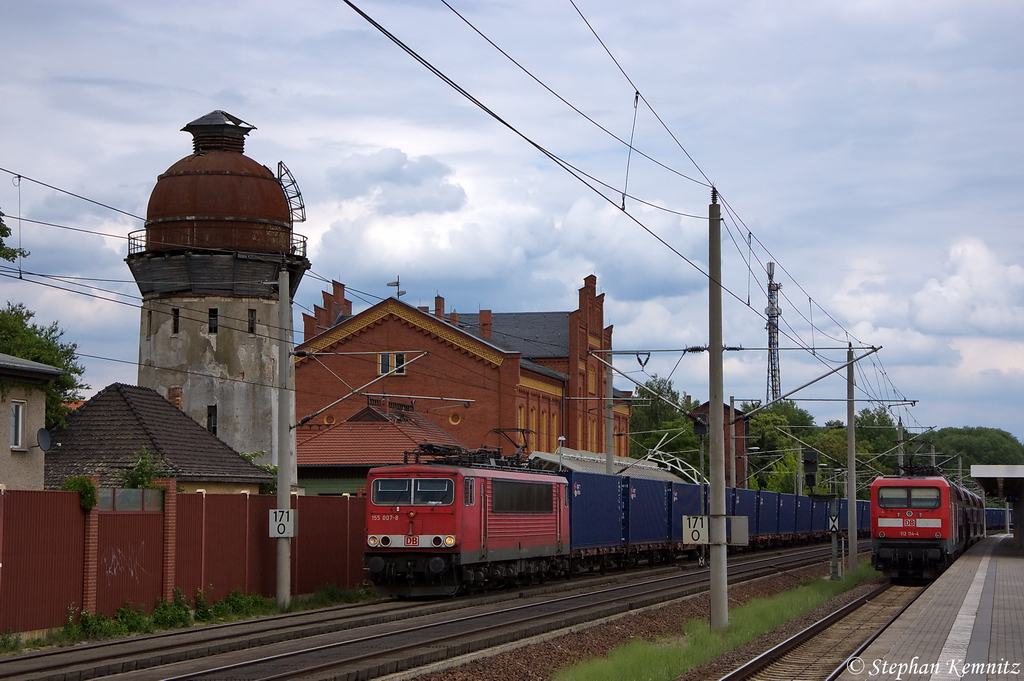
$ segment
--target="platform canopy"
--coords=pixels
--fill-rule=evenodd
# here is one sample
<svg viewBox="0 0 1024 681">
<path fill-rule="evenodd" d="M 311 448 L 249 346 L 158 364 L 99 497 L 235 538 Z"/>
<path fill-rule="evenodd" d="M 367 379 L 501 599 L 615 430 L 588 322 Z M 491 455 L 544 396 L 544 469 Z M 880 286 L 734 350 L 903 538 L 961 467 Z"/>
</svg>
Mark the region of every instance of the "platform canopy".
<svg viewBox="0 0 1024 681">
<path fill-rule="evenodd" d="M 971 476 L 977 481 L 987 494 L 1005 499 L 1011 502 L 1016 502 L 1024 498 L 1024 465 L 971 465 Z"/>
</svg>

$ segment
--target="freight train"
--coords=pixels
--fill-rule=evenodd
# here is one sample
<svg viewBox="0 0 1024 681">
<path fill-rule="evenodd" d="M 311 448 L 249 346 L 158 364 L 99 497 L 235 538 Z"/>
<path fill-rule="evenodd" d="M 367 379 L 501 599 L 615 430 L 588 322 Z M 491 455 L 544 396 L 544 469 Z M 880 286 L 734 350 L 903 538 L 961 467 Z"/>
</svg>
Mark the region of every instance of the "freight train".
<svg viewBox="0 0 1024 681">
<path fill-rule="evenodd" d="M 576 471 L 546 472 L 510 467 L 501 456 L 475 457 L 470 463 L 448 456 L 429 462 L 377 468 L 369 470 L 364 564 L 377 591 L 383 595 L 410 596 L 453 595 L 461 591 L 495 588 L 553 577 L 568 577 L 581 572 L 642 564 L 653 565 L 695 554 L 699 548 L 683 540 L 682 516 L 707 514 L 707 486 L 702 509 L 700 486 L 681 482 Z M 746 515 L 751 546 L 792 544 L 828 536 L 829 501 L 775 492 L 727 488 L 727 515 Z M 868 501 L 858 502 L 857 527 L 868 528 Z M 846 500 L 839 500 L 840 530 L 846 530 Z"/>
<path fill-rule="evenodd" d="M 934 579 L 965 550 L 986 535 L 986 515 L 983 500 L 975 494 L 947 480 L 937 468 L 929 466 L 905 466 L 901 475 L 879 477 L 872 483 L 870 496 L 872 565 L 892 580 L 919 579 Z"/>
</svg>

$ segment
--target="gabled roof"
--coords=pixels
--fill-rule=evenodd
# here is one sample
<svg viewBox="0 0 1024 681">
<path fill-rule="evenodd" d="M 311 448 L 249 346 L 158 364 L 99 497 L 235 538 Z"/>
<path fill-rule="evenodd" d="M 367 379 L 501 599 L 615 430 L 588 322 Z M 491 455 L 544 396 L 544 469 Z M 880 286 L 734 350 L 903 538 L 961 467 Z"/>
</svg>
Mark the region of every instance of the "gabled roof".
<svg viewBox="0 0 1024 681">
<path fill-rule="evenodd" d="M 297 433 L 297 465 L 302 466 L 345 466 L 362 467 L 404 463 L 404 452 L 415 450 L 422 443 L 431 443 L 462 447 L 462 444 L 421 415 L 413 411 L 403 411 L 399 412 L 368 406 L 344 422 L 316 429 L 300 429 Z"/>
<path fill-rule="evenodd" d="M 409 305 L 395 298 L 389 298 L 365 310 L 342 321 L 335 326 L 312 338 L 306 340 L 296 348 L 303 351 L 318 352 L 347 339 L 388 317 L 393 316 L 453 347 L 477 357 L 496 366 L 500 366 L 509 352 L 519 352 L 506 350 L 491 342 Z M 298 362 L 305 361 L 299 357 Z"/>
<path fill-rule="evenodd" d="M 569 312 L 520 312 L 518 313 L 492 313 L 492 329 L 490 342 L 509 351 L 520 352 L 524 358 L 554 358 L 569 357 Z M 459 314 L 459 326 L 479 337 L 479 314 Z"/>
<path fill-rule="evenodd" d="M 115 383 L 106 387 L 67 417 L 67 426 L 52 433 L 51 439 L 54 445 L 45 457 L 45 488 L 58 489 L 69 477 L 79 475 L 100 475 L 100 486 L 119 486 L 121 471 L 133 465 L 144 446 L 164 472 L 183 481 L 230 482 L 255 484 L 273 481 L 272 475 L 245 460 L 236 452 L 152 389 Z"/>
</svg>

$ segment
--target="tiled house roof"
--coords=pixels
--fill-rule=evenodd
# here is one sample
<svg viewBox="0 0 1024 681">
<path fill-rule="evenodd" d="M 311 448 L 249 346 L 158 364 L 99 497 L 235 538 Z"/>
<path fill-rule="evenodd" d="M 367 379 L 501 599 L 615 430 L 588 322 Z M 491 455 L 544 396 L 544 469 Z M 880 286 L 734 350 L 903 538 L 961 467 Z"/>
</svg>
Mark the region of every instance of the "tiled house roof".
<svg viewBox="0 0 1024 681">
<path fill-rule="evenodd" d="M 531 359 L 568 357 L 569 353 L 569 312 L 520 312 L 516 313 L 493 313 L 490 342 L 506 350 L 522 353 L 523 358 Z M 459 314 L 459 326 L 469 333 L 479 336 L 479 313 L 465 314 Z"/>
<path fill-rule="evenodd" d="M 346 421 L 329 426 L 322 426 L 315 429 L 300 429 L 297 434 L 297 466 L 347 466 L 362 467 L 404 463 L 404 452 L 416 450 L 420 443 L 431 443 L 462 447 L 463 445 L 415 411 L 396 411 L 370 406 L 355 414 Z"/>
<path fill-rule="evenodd" d="M 67 426 L 54 432 L 51 438 L 54 445 L 45 457 L 45 488 L 58 490 L 68 477 L 80 475 L 100 475 L 100 486 L 119 486 L 121 471 L 133 465 L 144 446 L 164 472 L 183 481 L 197 482 L 265 483 L 274 480 L 272 475 L 245 460 L 236 452 L 152 389 L 115 383 L 106 387 L 67 417 Z"/>
</svg>

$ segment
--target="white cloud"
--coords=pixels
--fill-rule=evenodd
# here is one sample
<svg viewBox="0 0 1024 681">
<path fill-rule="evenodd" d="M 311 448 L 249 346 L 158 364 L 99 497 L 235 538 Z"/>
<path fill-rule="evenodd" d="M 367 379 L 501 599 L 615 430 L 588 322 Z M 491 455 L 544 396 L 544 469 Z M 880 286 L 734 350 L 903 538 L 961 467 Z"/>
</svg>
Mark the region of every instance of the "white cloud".
<svg viewBox="0 0 1024 681">
<path fill-rule="evenodd" d="M 1005 264 L 979 238 L 959 241 L 950 248 L 943 278 L 930 278 L 919 292 L 915 293 L 910 302 L 910 314 L 915 324 L 925 332 L 968 337 L 980 333 L 998 336 L 1020 336 L 1024 331 L 1024 268 L 1016 264 Z"/>
</svg>

